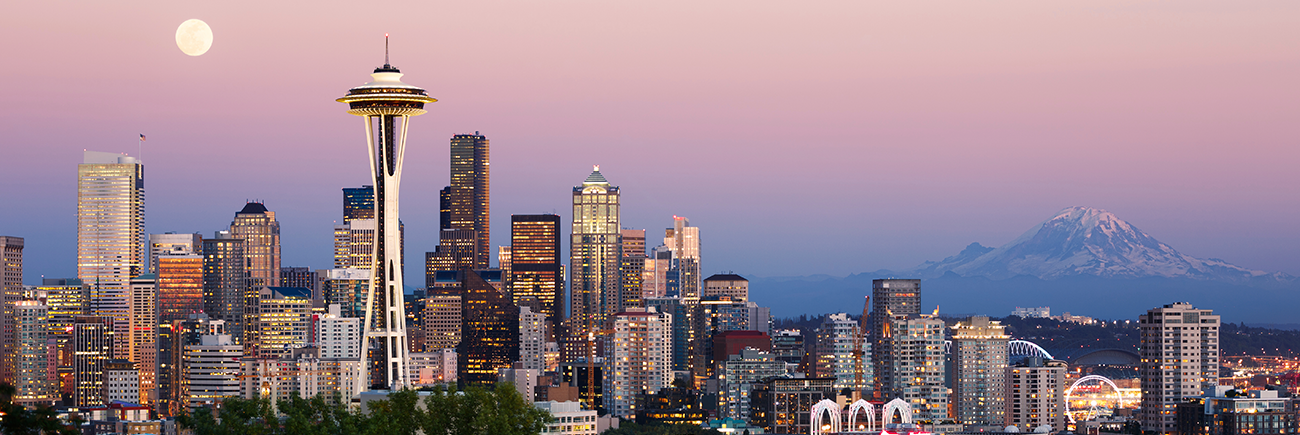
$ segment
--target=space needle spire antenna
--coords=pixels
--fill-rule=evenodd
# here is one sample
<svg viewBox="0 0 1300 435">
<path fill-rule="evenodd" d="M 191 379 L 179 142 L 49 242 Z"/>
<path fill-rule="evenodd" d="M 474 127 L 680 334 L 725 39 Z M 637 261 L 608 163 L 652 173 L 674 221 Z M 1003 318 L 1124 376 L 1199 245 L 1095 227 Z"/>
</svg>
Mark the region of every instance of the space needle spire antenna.
<svg viewBox="0 0 1300 435">
<path fill-rule="evenodd" d="M 405 325 L 404 284 L 398 196 L 410 117 L 426 114 L 425 105 L 438 101 L 428 95 L 424 89 L 402 82 L 400 70 L 388 64 L 387 35 L 386 36 L 386 65 L 375 69 L 370 82 L 350 89 L 346 95 L 335 100 L 348 105 L 348 113 L 363 118 L 369 166 L 373 183 L 376 227 L 371 255 L 373 262 L 365 300 L 363 339 L 359 342 L 362 373 L 358 373 L 355 394 L 366 387 L 381 389 L 399 390 L 408 385 L 409 371 L 407 363 L 409 352 Z"/>
</svg>

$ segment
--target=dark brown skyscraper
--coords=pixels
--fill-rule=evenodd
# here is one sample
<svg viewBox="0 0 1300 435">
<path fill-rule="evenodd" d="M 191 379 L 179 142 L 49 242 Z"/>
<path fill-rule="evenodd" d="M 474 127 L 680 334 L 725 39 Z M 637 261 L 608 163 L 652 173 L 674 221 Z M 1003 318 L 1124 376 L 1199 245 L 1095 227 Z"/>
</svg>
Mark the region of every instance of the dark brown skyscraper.
<svg viewBox="0 0 1300 435">
<path fill-rule="evenodd" d="M 450 148 L 451 184 L 449 192 L 449 217 L 451 229 L 475 231 L 476 245 L 474 269 L 485 269 L 489 267 L 490 256 L 489 241 L 490 203 L 489 140 L 476 132 L 472 135 L 455 135 L 451 140 Z"/>
<path fill-rule="evenodd" d="M 466 384 L 488 385 L 497 381 L 497 368 L 509 368 L 513 362 L 519 360 L 519 310 L 508 295 L 480 275 L 483 271 L 466 271 L 462 276 L 461 304 L 462 312 L 462 338 L 457 348 L 458 360 L 458 379 Z"/>
<path fill-rule="evenodd" d="M 533 308 L 544 315 L 550 326 L 547 332 L 547 340 L 555 340 L 554 329 L 564 319 L 563 281 L 560 262 L 560 219 L 558 215 L 550 214 L 512 215 L 511 254 L 510 276 L 506 281 L 510 283 L 513 300 L 516 305 L 522 305 L 524 300 L 535 300 L 539 306 Z"/>
</svg>

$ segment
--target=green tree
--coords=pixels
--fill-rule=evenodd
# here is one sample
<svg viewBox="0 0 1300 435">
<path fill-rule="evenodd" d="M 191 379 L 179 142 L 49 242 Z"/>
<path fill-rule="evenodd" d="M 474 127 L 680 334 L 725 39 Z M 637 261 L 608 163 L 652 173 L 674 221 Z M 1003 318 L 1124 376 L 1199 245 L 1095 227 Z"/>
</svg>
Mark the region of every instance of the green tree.
<svg viewBox="0 0 1300 435">
<path fill-rule="evenodd" d="M 80 422 L 75 420 L 71 426 L 59 420 L 56 412 L 50 406 L 39 406 L 31 410 L 13 403 L 13 397 L 17 390 L 12 385 L 0 384 L 0 433 L 7 435 L 76 435 L 81 433 L 75 426 Z"/>
<path fill-rule="evenodd" d="M 195 435 L 271 435 L 283 433 L 279 419 L 272 408 L 269 400 L 260 398 L 250 399 L 243 399 L 231 397 L 224 400 L 215 412 L 212 407 L 204 407 L 197 410 L 184 412 L 177 417 L 177 421 L 182 427 L 193 430 Z"/>
</svg>

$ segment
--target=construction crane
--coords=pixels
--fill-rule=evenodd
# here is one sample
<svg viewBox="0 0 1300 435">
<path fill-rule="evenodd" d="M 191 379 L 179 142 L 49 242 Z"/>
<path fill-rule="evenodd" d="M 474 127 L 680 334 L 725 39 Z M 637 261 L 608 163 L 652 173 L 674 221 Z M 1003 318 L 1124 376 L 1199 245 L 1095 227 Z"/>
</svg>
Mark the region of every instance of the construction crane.
<svg viewBox="0 0 1300 435">
<path fill-rule="evenodd" d="M 853 351 L 855 378 L 854 388 L 852 395 L 854 401 L 862 398 L 862 393 L 864 390 L 864 360 L 865 355 L 864 344 L 869 306 L 870 296 L 868 295 L 865 300 L 861 316 L 858 323 L 853 329 Z"/>
</svg>

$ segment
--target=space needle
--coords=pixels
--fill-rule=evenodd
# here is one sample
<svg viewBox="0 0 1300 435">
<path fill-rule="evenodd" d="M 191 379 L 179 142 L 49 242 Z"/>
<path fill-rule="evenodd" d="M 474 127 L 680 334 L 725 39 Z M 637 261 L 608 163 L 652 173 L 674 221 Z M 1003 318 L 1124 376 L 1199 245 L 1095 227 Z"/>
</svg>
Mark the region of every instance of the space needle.
<svg viewBox="0 0 1300 435">
<path fill-rule="evenodd" d="M 408 380 L 408 345 L 405 325 L 403 276 L 401 267 L 403 263 L 399 227 L 399 189 L 409 118 L 426 113 L 424 104 L 438 101 L 421 88 L 400 82 L 403 73 L 388 63 L 388 34 L 385 34 L 385 65 L 374 70 L 369 83 L 350 89 L 347 95 L 336 100 L 349 105 L 348 113 L 362 117 L 364 121 L 374 192 L 376 231 L 373 247 L 372 277 L 366 299 L 364 331 L 360 354 L 362 375 L 356 381 L 358 393 L 368 385 L 379 385 L 395 390 L 405 387 Z M 384 373 L 366 384 L 365 373 Z M 373 349 L 373 356 L 367 354 Z"/>
</svg>

